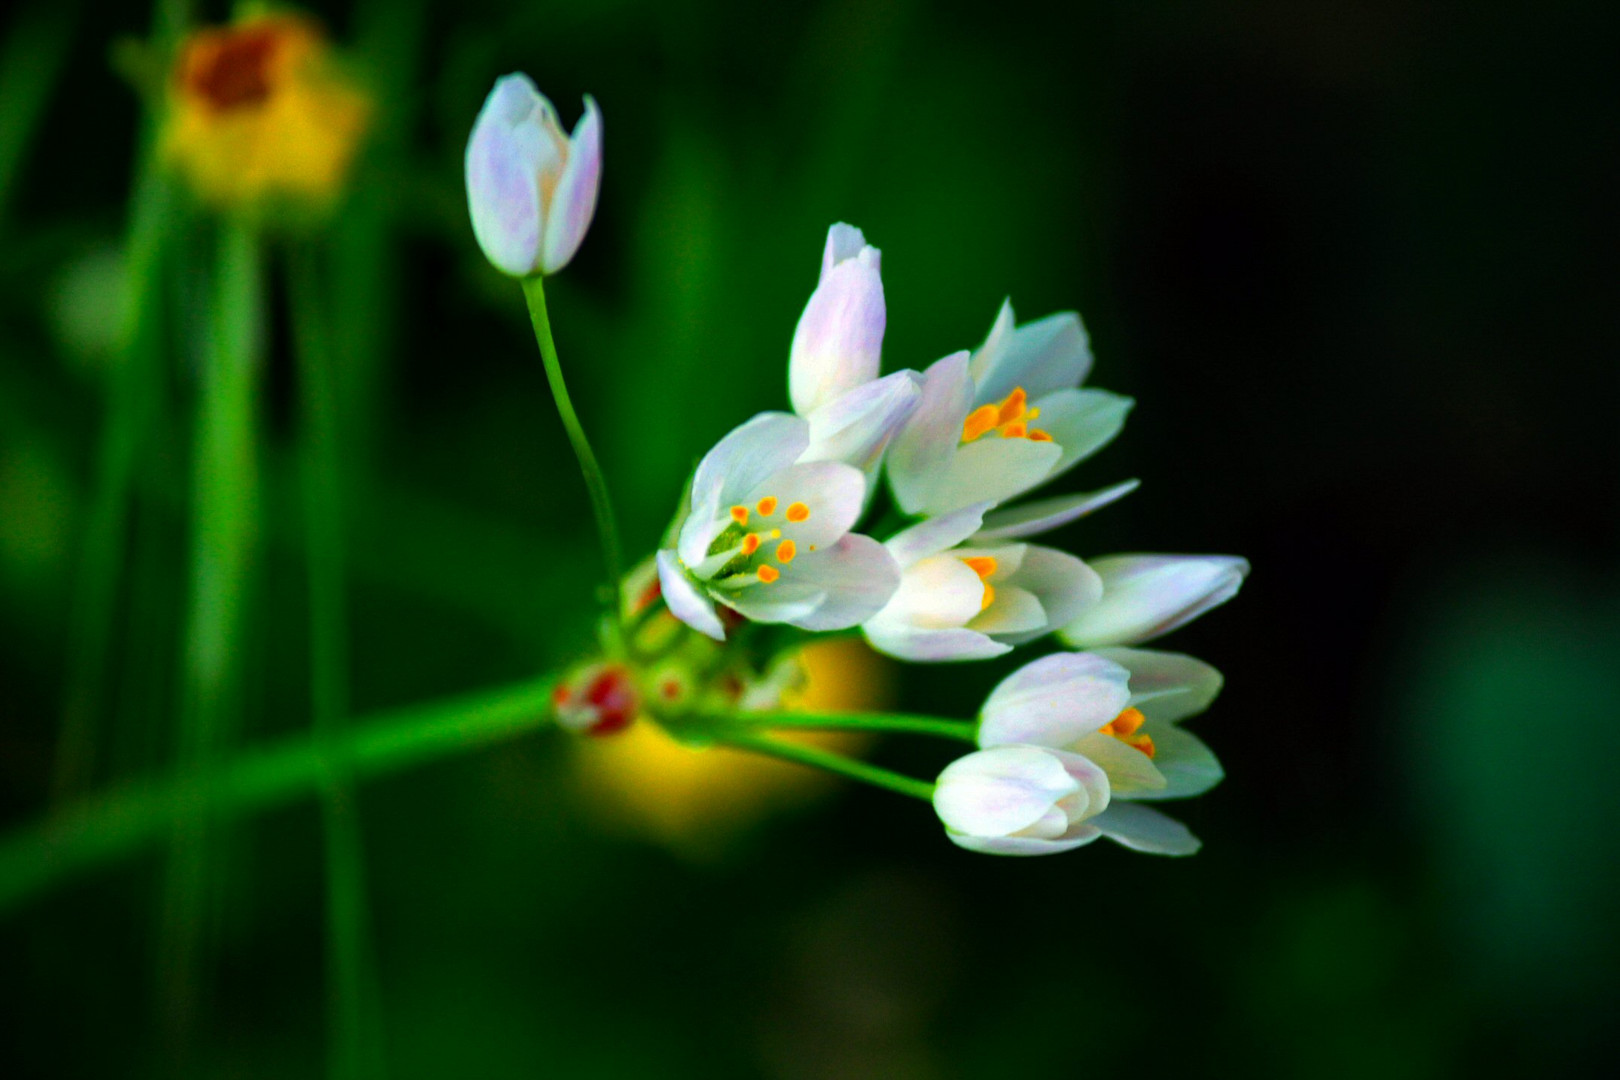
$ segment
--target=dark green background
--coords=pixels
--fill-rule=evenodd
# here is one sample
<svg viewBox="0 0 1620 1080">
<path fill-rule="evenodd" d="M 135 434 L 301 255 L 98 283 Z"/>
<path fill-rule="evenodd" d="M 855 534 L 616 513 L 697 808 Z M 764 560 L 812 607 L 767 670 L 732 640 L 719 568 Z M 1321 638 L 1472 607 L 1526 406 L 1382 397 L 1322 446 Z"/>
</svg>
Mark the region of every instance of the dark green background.
<svg viewBox="0 0 1620 1080">
<path fill-rule="evenodd" d="M 595 554 L 585 498 L 544 386 L 516 287 L 483 264 L 466 222 L 459 163 L 469 125 L 495 75 L 526 69 L 572 122 L 587 91 L 606 115 L 606 170 L 597 220 L 577 260 L 549 289 L 560 349 L 637 553 L 654 543 L 693 459 L 752 411 L 784 405 L 786 348 L 829 222 L 856 222 L 884 252 L 888 367 L 917 367 L 980 340 L 1004 295 L 1025 318 L 1078 307 L 1094 336 L 1097 384 L 1139 399 L 1123 438 L 1062 483 L 1077 491 L 1140 475 L 1140 492 L 1058 537 L 1084 556 L 1126 550 L 1237 552 L 1255 566 L 1240 598 L 1167 642 L 1222 667 L 1229 689 L 1199 727 L 1228 767 L 1226 784 L 1182 810 L 1207 847 L 1191 861 L 1158 860 L 1100 846 L 1051 860 L 993 860 L 956 851 L 925 806 L 859 789 L 752 829 L 713 859 L 694 861 L 602 833 L 575 803 L 562 736 L 550 734 L 370 783 L 361 794 L 389 1063 L 393 1076 L 952 1077 L 1153 1075 L 1342 1076 L 1563 1075 L 1615 1051 L 1620 594 L 1616 581 L 1616 259 L 1615 16 L 1600 3 L 1245 2 L 684 4 L 362 3 L 322 9 L 380 95 L 380 127 L 335 230 L 343 262 L 357 708 L 367 710 L 524 677 L 572 658 L 584 643 Z M 103 395 L 93 327 L 106 299 L 66 297 L 75 267 L 122 237 L 138 102 L 107 61 L 114 40 L 147 32 L 141 4 L 19 3 L 6 19 L 68 49 L 0 212 L 0 816 L 20 825 L 44 807 L 63 673 L 65 607 Z M 36 900 L 0 923 L 0 1073 L 9 1076 L 174 1075 L 153 942 L 159 860 L 146 857 Z M 235 832 L 187 1067 L 202 1076 L 313 1076 L 324 1059 L 319 819 L 312 806 L 265 815 Z M 145 452 L 103 762 L 137 772 L 164 759 L 183 569 L 186 366 L 177 357 L 167 428 Z M 252 739 L 307 725 L 289 361 L 275 347 L 268 375 L 267 537 L 248 663 Z M 907 704 L 962 716 L 1007 665 L 909 671 Z M 937 747 L 888 744 L 878 760 L 927 775 L 944 763 Z"/>
</svg>

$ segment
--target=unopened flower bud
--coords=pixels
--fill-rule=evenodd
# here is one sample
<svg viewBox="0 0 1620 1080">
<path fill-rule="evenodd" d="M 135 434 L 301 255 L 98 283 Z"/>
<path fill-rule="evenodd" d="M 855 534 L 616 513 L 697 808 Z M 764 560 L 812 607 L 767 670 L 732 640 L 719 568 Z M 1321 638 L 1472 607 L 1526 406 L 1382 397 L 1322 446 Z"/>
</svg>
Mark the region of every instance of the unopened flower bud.
<svg viewBox="0 0 1620 1080">
<path fill-rule="evenodd" d="M 556 689 L 553 696 L 554 710 L 558 724 L 573 732 L 599 736 L 617 733 L 629 727 L 640 712 L 641 702 L 635 681 L 629 669 L 620 664 L 596 664 L 583 669 Z"/>
<path fill-rule="evenodd" d="M 560 129 L 554 108 L 526 75 L 515 73 L 497 80 L 476 121 L 466 149 L 465 170 L 469 208 L 475 236 L 486 257 L 503 273 L 520 277 L 535 273 L 552 274 L 563 268 L 577 251 L 594 214 L 600 179 L 602 152 L 602 118 L 594 99 L 585 96 L 585 113 L 569 137 Z"/>
</svg>

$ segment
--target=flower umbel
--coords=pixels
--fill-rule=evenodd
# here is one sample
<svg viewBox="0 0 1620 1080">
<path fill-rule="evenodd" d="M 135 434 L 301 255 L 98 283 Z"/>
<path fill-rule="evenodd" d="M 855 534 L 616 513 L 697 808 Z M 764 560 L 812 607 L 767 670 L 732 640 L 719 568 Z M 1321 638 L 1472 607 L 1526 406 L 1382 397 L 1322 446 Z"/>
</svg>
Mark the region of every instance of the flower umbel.
<svg viewBox="0 0 1620 1080">
<path fill-rule="evenodd" d="M 371 99 L 341 71 L 316 23 L 290 12 L 249 15 L 228 26 L 197 30 L 182 44 L 174 65 L 160 148 L 205 202 L 231 209 L 279 199 L 320 209 L 339 196 L 372 111 Z"/>
<path fill-rule="evenodd" d="M 1081 386 L 1093 363 L 1079 316 L 1063 312 L 1019 327 L 1005 303 L 983 345 L 917 370 L 881 371 L 887 316 L 879 252 L 855 226 L 835 223 L 826 235 L 817 282 L 797 324 L 787 356 L 788 412 L 763 411 L 727 433 L 700 459 L 660 546 L 619 581 L 617 529 L 603 478 L 566 391 L 540 282 L 571 259 L 593 214 L 600 163 L 600 117 L 592 101 L 572 136 L 565 139 L 550 105 L 523 75 L 500 79 L 481 112 L 466 149 L 469 206 L 480 247 L 499 269 L 522 278 L 550 384 L 591 493 L 610 577 L 599 656 L 565 682 L 554 703 L 561 726 L 596 736 L 584 760 L 625 765 L 600 774 L 629 801 L 646 801 L 668 825 L 672 805 L 647 778 L 665 772 L 701 777 L 702 792 L 726 792 L 740 756 L 801 764 L 930 801 L 958 847 L 997 854 L 1043 854 L 1076 848 L 1104 835 L 1138 850 L 1187 855 L 1199 845 L 1185 828 L 1139 801 L 1199 794 L 1221 778 L 1213 754 L 1176 724 L 1210 704 L 1221 676 L 1192 657 L 1123 648 L 1044 656 L 1004 679 L 986 701 L 977 724 L 894 712 L 833 711 L 794 694 L 800 658 L 856 628 L 876 651 L 913 663 L 997 657 L 1055 632 L 1085 647 L 1133 644 L 1169 631 L 1232 596 L 1248 566 L 1240 559 L 1118 556 L 1087 562 L 1029 539 L 1098 510 L 1136 488 L 1135 481 L 1015 506 L 1004 505 L 1076 465 L 1119 434 L 1131 400 Z M 905 733 L 979 744 L 928 783 L 858 759 L 855 744 L 810 740 L 817 730 L 847 739 L 862 733 Z M 874 509 L 886 465 L 892 504 Z"/>
</svg>

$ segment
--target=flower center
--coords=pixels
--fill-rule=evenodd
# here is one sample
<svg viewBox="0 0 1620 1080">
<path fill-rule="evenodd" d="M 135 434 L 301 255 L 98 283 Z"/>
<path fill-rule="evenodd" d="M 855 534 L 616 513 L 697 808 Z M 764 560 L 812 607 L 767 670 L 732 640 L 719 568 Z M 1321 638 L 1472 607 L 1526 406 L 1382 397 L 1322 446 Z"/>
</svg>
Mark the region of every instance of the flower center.
<svg viewBox="0 0 1620 1080">
<path fill-rule="evenodd" d="M 288 28 L 272 23 L 237 29 L 198 34 L 188 50 L 182 75 L 187 92 L 201 99 L 217 113 L 263 104 L 272 93 L 270 70 L 272 61 L 289 36 Z"/>
<path fill-rule="evenodd" d="M 1099 729 L 1099 733 L 1112 736 L 1151 758 L 1155 757 L 1156 749 L 1151 736 L 1138 732 L 1145 720 L 1144 713 L 1133 707 L 1124 710 L 1113 720 Z"/>
<path fill-rule="evenodd" d="M 992 431 L 1004 438 L 1024 438 L 1038 442 L 1051 442 L 1053 437 L 1044 430 L 1029 427 L 1030 423 L 1039 417 L 1040 409 L 1027 407 L 1027 395 L 1023 387 L 1017 387 L 999 403 L 982 406 L 970 413 L 963 424 L 962 443 L 970 443 Z"/>
<path fill-rule="evenodd" d="M 995 601 L 995 590 L 988 580 L 990 576 L 996 572 L 998 565 L 997 560 L 990 556 L 965 557 L 961 561 L 976 573 L 983 584 L 984 593 L 981 602 L 981 611 L 985 610 Z"/>
<path fill-rule="evenodd" d="M 772 559 L 782 567 L 791 563 L 799 553 L 798 543 L 791 537 L 784 538 L 783 530 L 806 521 L 811 517 L 811 509 L 805 502 L 791 502 L 780 514 L 781 524 L 775 523 L 780 505 L 779 497 L 768 495 L 761 498 L 751 507 L 740 504 L 730 507 L 729 513 L 732 523 L 711 546 L 711 554 L 736 547 L 739 556 L 721 574 L 749 572 L 748 564 L 768 545 L 774 545 L 752 571 L 763 585 L 773 583 L 781 577 L 781 569 L 765 560 Z M 763 527 L 749 528 L 757 520 Z M 812 544 L 806 549 L 813 552 L 817 546 Z"/>
</svg>

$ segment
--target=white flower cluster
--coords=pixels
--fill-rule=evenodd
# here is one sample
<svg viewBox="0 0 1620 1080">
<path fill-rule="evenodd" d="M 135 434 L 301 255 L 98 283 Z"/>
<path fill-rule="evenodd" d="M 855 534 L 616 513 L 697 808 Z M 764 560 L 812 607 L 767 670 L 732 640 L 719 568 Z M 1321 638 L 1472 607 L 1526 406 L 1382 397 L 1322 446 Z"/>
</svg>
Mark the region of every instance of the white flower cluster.
<svg viewBox="0 0 1620 1080">
<path fill-rule="evenodd" d="M 1137 487 L 1133 480 L 1096 492 L 1007 505 L 1097 452 L 1120 432 L 1132 401 L 1082 384 L 1093 363 L 1079 316 L 1065 312 L 1020 326 L 1005 303 L 982 346 L 945 357 L 924 370 L 878 374 L 886 315 L 878 252 L 855 227 L 839 223 L 829 231 L 819 279 L 795 331 L 789 362 L 790 412 L 763 412 L 726 435 L 698 464 L 687 502 L 655 559 L 663 600 L 682 623 L 719 642 L 727 636 L 723 617 L 817 631 L 859 629 L 875 649 L 901 660 L 931 662 L 991 658 L 1052 633 L 1081 652 L 1045 656 L 1007 678 L 985 702 L 977 751 L 949 766 L 939 778 L 934 803 L 953 840 L 974 850 L 1026 854 L 1068 849 L 1105 834 L 1138 850 L 1188 854 L 1198 844 L 1181 825 L 1132 801 L 1195 795 L 1220 779 L 1220 769 L 1207 747 L 1172 724 L 1206 707 L 1221 685 L 1218 672 L 1191 657 L 1124 648 L 1166 633 L 1235 595 L 1248 567 L 1235 557 L 1121 555 L 1086 561 L 1027 540 L 1107 505 Z M 856 530 L 872 502 L 882 474 L 904 526 L 881 541 Z"/>
</svg>

